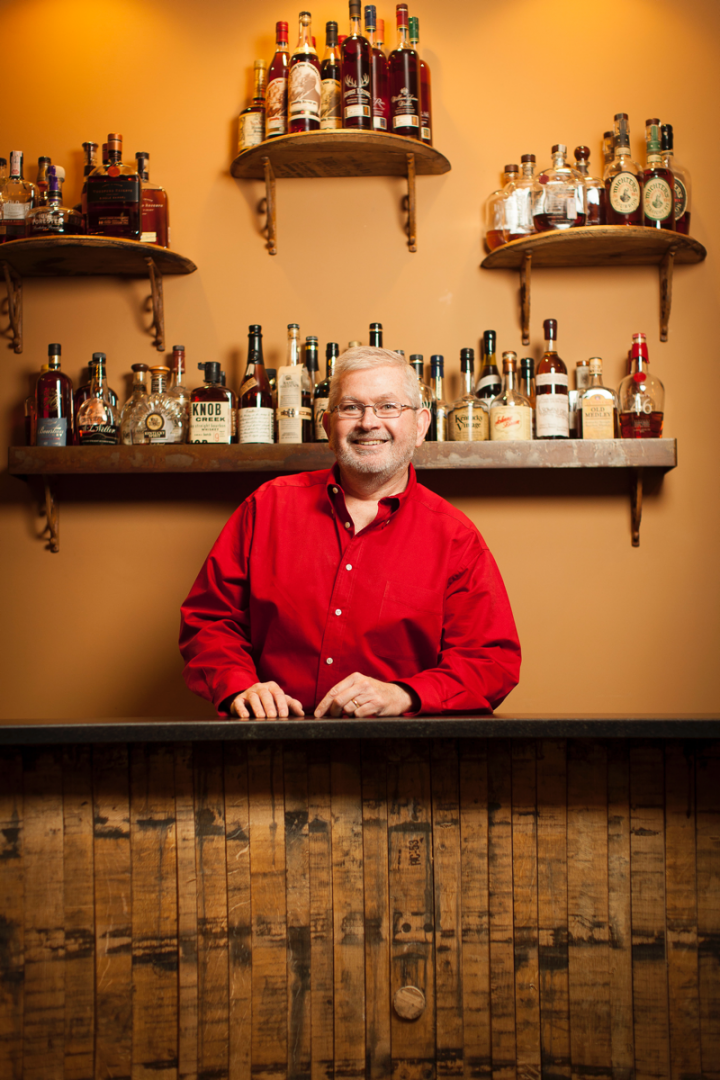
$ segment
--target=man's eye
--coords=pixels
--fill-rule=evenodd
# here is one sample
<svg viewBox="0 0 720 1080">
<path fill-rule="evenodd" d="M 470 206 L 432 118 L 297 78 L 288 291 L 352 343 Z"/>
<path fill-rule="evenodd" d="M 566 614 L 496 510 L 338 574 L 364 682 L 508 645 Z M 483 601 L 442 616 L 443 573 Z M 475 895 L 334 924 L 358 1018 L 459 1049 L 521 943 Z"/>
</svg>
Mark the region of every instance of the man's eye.
<svg viewBox="0 0 720 1080">
<path fill-rule="evenodd" d="M 397 412 L 398 408 L 397 404 L 393 403 L 384 403 L 379 406 L 379 411 L 382 413 L 392 414 Z"/>
<path fill-rule="evenodd" d="M 350 404 L 342 406 L 342 410 L 346 413 L 350 415 L 357 415 L 360 411 L 360 407 L 356 404 Z"/>
</svg>

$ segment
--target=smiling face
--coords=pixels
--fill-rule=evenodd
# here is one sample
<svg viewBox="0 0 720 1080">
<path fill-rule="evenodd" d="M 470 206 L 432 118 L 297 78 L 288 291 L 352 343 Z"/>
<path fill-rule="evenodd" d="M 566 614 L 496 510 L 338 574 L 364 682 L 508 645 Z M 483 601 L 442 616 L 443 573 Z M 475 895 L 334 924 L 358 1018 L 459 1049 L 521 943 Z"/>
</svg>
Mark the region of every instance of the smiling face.
<svg viewBox="0 0 720 1080">
<path fill-rule="evenodd" d="M 335 413 L 326 413 L 323 419 L 330 445 L 342 470 L 352 475 L 375 478 L 378 482 L 385 483 L 404 474 L 416 448 L 421 444 L 430 422 L 430 415 L 426 409 L 403 411 L 401 416 L 393 420 L 379 419 L 371 409 L 366 409 L 362 418 L 354 420 L 344 420 Z M 343 376 L 337 403 L 354 401 L 366 404 L 378 404 L 391 401 L 400 404 L 410 404 L 402 371 L 391 367 L 379 367 L 371 369 L 350 372 Z"/>
</svg>

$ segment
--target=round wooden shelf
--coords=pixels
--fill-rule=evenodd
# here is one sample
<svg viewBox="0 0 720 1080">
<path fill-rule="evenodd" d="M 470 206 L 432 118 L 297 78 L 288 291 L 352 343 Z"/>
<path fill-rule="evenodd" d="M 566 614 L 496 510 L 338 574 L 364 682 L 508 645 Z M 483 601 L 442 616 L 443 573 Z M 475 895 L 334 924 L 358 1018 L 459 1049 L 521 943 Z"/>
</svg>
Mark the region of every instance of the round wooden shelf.
<svg viewBox="0 0 720 1080">
<path fill-rule="evenodd" d="M 636 265 L 659 265 L 670 250 L 674 250 L 676 264 L 700 263 L 707 255 L 705 247 L 697 241 L 683 234 L 653 228 L 617 226 L 588 226 L 542 233 L 510 242 L 487 255 L 480 265 L 486 269 L 519 269 L 527 252 L 532 253 L 532 268 L 555 267 Z"/>
<path fill-rule="evenodd" d="M 390 134 L 359 132 L 344 129 L 336 131 L 320 131 L 280 136 L 244 151 L 232 162 L 231 171 L 233 177 L 247 179 L 265 179 L 263 158 L 270 160 L 276 178 L 296 178 L 385 175 L 406 177 L 408 173 L 407 154 L 413 154 L 415 158 L 415 170 L 418 175 L 437 175 L 451 171 L 450 162 L 438 151 L 418 140 Z"/>
<path fill-rule="evenodd" d="M 127 276 L 147 276 L 148 269 L 147 259 L 151 257 L 159 273 L 166 275 L 190 274 L 198 268 L 193 262 L 173 251 L 151 244 L 113 238 L 76 236 L 56 236 L 52 237 L 36 237 L 10 241 L 0 245 L 0 263 L 5 262 L 20 276 L 29 277 L 110 275 Z"/>
</svg>

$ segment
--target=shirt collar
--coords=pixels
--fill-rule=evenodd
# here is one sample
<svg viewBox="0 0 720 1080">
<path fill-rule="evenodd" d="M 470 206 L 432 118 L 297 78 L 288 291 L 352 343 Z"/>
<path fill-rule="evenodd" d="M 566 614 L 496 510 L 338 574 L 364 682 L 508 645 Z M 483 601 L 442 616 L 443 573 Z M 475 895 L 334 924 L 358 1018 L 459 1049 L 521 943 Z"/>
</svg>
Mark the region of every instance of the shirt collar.
<svg viewBox="0 0 720 1080">
<path fill-rule="evenodd" d="M 394 512 L 401 507 L 406 500 L 411 496 L 417 486 L 417 479 L 414 467 L 410 462 L 406 488 L 401 492 L 395 495 L 387 496 L 379 500 L 379 505 L 388 507 L 390 513 Z M 344 502 L 345 493 L 340 480 L 339 467 L 337 463 L 329 470 L 327 480 L 327 491 L 331 504 L 334 505 L 337 498 L 341 496 Z"/>
</svg>

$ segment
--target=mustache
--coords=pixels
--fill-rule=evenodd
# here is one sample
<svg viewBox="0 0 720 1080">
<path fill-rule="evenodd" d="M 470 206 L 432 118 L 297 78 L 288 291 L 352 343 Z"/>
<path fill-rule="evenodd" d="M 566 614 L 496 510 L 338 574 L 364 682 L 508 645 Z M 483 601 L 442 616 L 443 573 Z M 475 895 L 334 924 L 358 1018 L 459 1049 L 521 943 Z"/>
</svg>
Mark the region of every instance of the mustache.
<svg viewBox="0 0 720 1080">
<path fill-rule="evenodd" d="M 379 435 L 368 435 L 364 436 L 357 434 L 349 434 L 346 441 L 353 443 L 362 443 L 384 441 L 391 441 L 391 437 L 389 435 L 385 436 Z"/>
</svg>

